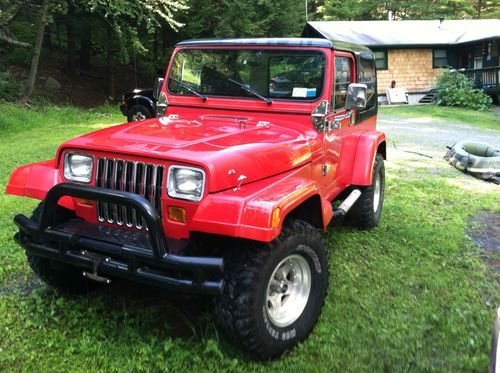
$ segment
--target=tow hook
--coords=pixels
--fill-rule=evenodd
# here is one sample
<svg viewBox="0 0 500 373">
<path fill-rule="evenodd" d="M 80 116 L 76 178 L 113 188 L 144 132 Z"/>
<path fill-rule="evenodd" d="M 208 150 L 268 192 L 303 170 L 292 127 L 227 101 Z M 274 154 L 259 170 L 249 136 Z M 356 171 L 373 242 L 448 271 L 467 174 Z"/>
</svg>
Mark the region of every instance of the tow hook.
<svg viewBox="0 0 500 373">
<path fill-rule="evenodd" d="M 111 279 L 101 276 L 97 274 L 97 270 L 99 266 L 103 260 L 107 262 L 111 259 L 107 257 L 103 258 L 102 256 L 91 253 L 85 250 L 81 250 L 81 255 L 90 258 L 93 262 L 93 272 L 83 271 L 82 275 L 87 278 L 100 283 L 110 284 L 111 283 Z"/>
</svg>

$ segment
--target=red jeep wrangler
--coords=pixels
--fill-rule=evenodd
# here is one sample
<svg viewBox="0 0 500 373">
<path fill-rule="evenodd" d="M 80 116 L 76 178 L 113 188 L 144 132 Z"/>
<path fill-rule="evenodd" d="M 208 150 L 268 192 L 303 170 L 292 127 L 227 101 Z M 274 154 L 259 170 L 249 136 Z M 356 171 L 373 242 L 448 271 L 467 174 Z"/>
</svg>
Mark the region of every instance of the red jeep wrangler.
<svg viewBox="0 0 500 373">
<path fill-rule="evenodd" d="M 241 39 L 185 41 L 176 46 L 165 79 L 158 79 L 157 118 L 114 126 L 73 139 L 60 146 L 54 159 L 21 167 L 13 172 L 6 193 L 35 198 L 43 201 L 30 218 L 18 214 L 14 220 L 20 230 L 14 239 L 25 249 L 30 267 L 47 284 L 65 292 L 83 292 L 96 285 L 123 278 L 182 292 L 196 292 L 215 296 L 215 312 L 219 327 L 226 336 L 256 357 L 267 358 L 276 356 L 306 338 L 320 315 L 328 285 L 328 258 L 323 234 L 330 221 L 343 218 L 357 227 L 368 228 L 378 225 L 384 198 L 384 161 L 386 149 L 385 134 L 375 130 L 377 109 L 375 61 L 372 52 L 365 47 L 319 39 Z"/>
</svg>

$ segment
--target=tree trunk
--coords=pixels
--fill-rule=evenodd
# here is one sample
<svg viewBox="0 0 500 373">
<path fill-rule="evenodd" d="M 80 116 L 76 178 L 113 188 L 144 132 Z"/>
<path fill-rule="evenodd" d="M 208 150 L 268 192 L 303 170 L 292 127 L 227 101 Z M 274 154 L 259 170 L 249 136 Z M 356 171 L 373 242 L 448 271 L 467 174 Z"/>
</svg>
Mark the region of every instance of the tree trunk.
<svg viewBox="0 0 500 373">
<path fill-rule="evenodd" d="M 85 71 L 89 71 L 90 67 L 90 61 L 92 42 L 92 30 L 88 23 L 88 20 L 84 19 L 83 22 L 83 29 L 81 37 L 80 48 L 80 68 Z"/>
<path fill-rule="evenodd" d="M 477 10 L 476 17 L 479 19 L 481 16 L 481 14 L 483 6 L 483 2 L 482 0 L 478 0 L 476 6 L 476 12 Z"/>
<path fill-rule="evenodd" d="M 158 29 L 155 29 L 154 35 L 153 46 L 153 61 L 155 64 L 158 60 L 159 41 L 159 34 Z"/>
<path fill-rule="evenodd" d="M 114 66 L 113 43 L 113 31 L 109 25 L 107 32 L 107 60 L 108 84 L 108 97 L 110 97 L 113 101 L 115 97 L 115 85 L 114 72 L 115 66 Z"/>
<path fill-rule="evenodd" d="M 49 50 L 51 52 L 53 51 L 52 34 L 52 29 L 51 25 L 46 25 L 45 31 L 44 34 L 44 39 L 42 45 L 43 46 Z"/>
<path fill-rule="evenodd" d="M 66 20 L 67 45 L 67 52 L 66 69 L 69 74 L 76 74 L 75 58 L 76 48 L 76 39 L 74 23 L 75 19 L 75 13 L 74 6 L 71 1 L 67 1 L 68 9 Z"/>
<path fill-rule="evenodd" d="M 59 52 L 61 49 L 61 32 L 60 21 L 60 17 L 58 21 L 57 19 L 55 25 L 56 29 L 56 33 L 57 49 Z"/>
<path fill-rule="evenodd" d="M 28 101 L 31 96 L 34 92 L 37 74 L 41 49 L 43 40 L 46 23 L 46 16 L 48 5 L 48 0 L 43 0 L 38 21 L 37 28 L 36 38 L 34 47 L 32 60 L 28 80 L 27 86 L 25 90 L 23 100 Z"/>
</svg>

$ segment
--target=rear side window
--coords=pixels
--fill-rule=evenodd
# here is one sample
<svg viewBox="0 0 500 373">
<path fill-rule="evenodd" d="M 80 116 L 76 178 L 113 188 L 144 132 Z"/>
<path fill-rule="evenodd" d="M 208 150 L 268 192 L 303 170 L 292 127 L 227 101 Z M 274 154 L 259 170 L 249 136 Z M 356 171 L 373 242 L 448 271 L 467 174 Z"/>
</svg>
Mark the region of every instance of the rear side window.
<svg viewBox="0 0 500 373">
<path fill-rule="evenodd" d="M 333 105 L 334 110 L 344 109 L 345 105 L 348 85 L 352 82 L 352 66 L 351 59 L 347 57 L 335 57 L 335 70 L 334 99 Z"/>
<path fill-rule="evenodd" d="M 377 101 L 376 92 L 376 76 L 375 59 L 371 53 L 366 52 L 360 54 L 358 69 L 358 82 L 362 83 L 367 85 L 367 105 L 365 111 L 369 110 L 376 106 Z"/>
</svg>

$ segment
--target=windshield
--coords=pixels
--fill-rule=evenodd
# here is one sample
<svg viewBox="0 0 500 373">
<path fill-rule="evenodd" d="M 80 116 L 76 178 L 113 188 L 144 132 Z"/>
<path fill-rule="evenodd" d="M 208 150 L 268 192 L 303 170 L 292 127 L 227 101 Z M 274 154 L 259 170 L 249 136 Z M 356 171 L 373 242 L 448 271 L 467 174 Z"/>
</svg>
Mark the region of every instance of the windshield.
<svg viewBox="0 0 500 373">
<path fill-rule="evenodd" d="M 307 100 L 315 100 L 322 94 L 324 80 L 325 56 L 321 51 L 305 51 L 274 49 L 186 49 L 180 51 L 175 55 L 167 84 L 171 93 L 182 95 L 190 95 L 259 98 L 264 100 L 269 99 Z"/>
</svg>

